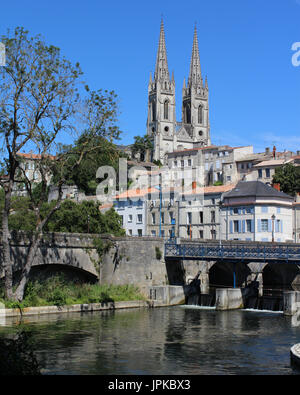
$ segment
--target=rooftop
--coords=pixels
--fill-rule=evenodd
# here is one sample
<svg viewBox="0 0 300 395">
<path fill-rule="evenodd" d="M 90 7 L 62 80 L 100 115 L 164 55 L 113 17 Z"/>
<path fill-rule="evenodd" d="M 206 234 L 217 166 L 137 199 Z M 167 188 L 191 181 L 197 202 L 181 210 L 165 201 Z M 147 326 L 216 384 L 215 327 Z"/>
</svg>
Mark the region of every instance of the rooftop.
<svg viewBox="0 0 300 395">
<path fill-rule="evenodd" d="M 258 198 L 258 197 L 263 198 L 270 197 L 284 199 L 292 201 L 295 199 L 291 196 L 259 181 L 240 181 L 230 192 L 226 193 L 225 198 L 244 197 L 248 197 L 250 196 Z"/>
</svg>

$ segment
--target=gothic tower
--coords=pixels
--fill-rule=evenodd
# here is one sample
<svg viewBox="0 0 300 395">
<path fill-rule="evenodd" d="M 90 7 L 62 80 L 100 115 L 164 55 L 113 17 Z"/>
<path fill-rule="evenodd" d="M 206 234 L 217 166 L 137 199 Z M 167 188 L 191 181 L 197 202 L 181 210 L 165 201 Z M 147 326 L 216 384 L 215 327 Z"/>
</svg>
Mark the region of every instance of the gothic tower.
<svg viewBox="0 0 300 395">
<path fill-rule="evenodd" d="M 209 105 L 208 98 L 209 94 L 208 87 L 207 78 L 205 79 L 205 83 L 203 83 L 201 72 L 200 60 L 197 35 L 197 30 L 195 25 L 192 53 L 189 76 L 187 86 L 184 79 L 182 98 L 183 96 L 182 115 L 182 124 L 189 126 L 191 137 L 194 143 L 195 144 L 201 146 L 207 146 L 211 144 L 210 135 L 209 112 Z"/>
<path fill-rule="evenodd" d="M 163 161 L 164 156 L 166 152 L 172 152 L 174 149 L 174 137 L 176 121 L 175 106 L 175 86 L 174 75 L 170 78 L 168 67 L 165 39 L 163 19 L 161 22 L 159 42 L 154 76 L 153 80 L 151 72 L 148 87 L 148 108 L 147 129 L 147 133 L 152 139 L 154 147 L 153 151 L 152 160 L 159 160 Z"/>
</svg>

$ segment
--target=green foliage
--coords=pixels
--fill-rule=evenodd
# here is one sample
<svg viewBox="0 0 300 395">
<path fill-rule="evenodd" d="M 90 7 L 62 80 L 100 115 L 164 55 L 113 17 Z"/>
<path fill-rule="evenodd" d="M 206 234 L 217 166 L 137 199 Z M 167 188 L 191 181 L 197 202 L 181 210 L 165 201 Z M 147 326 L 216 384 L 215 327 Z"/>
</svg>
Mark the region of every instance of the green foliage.
<svg viewBox="0 0 300 395">
<path fill-rule="evenodd" d="M 223 184 L 223 182 L 221 181 L 217 181 L 212 185 L 215 186 L 222 186 Z"/>
<path fill-rule="evenodd" d="M 162 253 L 159 247 L 156 246 L 155 249 L 156 255 L 156 259 L 159 260 L 162 258 Z"/>
<path fill-rule="evenodd" d="M 300 167 L 289 164 L 290 163 L 284 165 L 277 168 L 276 167 L 275 173 L 273 177 L 273 183 L 279 183 L 281 191 L 282 191 L 292 196 L 293 196 L 297 193 L 295 192 L 300 192 Z"/>
<path fill-rule="evenodd" d="M 146 150 L 152 150 L 153 148 L 153 144 L 149 136 L 147 135 L 146 135 L 142 137 L 140 136 L 136 136 L 134 137 L 135 141 L 132 147 L 132 152 L 134 156 L 136 153 L 140 153 L 141 155 L 141 156 L 145 154 Z"/>
<path fill-rule="evenodd" d="M 44 230 L 50 232 L 86 233 L 102 234 L 107 233 L 117 236 L 123 236 L 125 232 L 121 224 L 121 218 L 113 208 L 103 214 L 99 210 L 99 203 L 91 201 L 85 201 L 78 203 L 66 199 L 61 205 L 60 209 L 54 213 L 46 226 Z M 12 198 L 12 210 L 9 219 L 9 226 L 10 230 L 33 232 L 36 227 L 36 217 L 32 206 L 31 201 L 28 197 L 16 197 Z M 41 207 L 41 217 L 44 218 L 56 202 L 48 203 L 44 202 Z M 4 195 L 0 193 L 0 211 L 3 206 Z M 3 218 L 0 216 L 0 225 Z"/>
<path fill-rule="evenodd" d="M 5 376 L 25 376 L 40 375 L 40 367 L 35 355 L 34 356 L 34 352 L 31 341 L 31 333 L 23 331 L 18 333 L 14 339 L 8 339 L 0 337 L 0 375 Z"/>
<path fill-rule="evenodd" d="M 54 305 L 58 306 L 74 304 L 91 303 L 98 303 L 112 301 L 142 300 L 143 299 L 137 287 L 130 285 L 116 286 L 118 285 L 104 285 L 84 283 L 74 280 L 69 280 L 62 274 L 57 274 L 45 280 L 41 280 L 29 281 L 26 287 L 23 301 L 18 303 L 4 300 L 2 296 L 1 300 L 7 308 L 22 308 L 38 306 Z"/>
</svg>

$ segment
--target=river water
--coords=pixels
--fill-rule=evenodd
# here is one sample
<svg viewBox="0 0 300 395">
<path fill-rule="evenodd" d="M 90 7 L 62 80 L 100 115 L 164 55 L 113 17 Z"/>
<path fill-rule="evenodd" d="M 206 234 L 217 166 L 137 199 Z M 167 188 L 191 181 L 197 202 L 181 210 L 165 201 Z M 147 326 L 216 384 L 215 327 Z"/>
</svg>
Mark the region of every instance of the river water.
<svg viewBox="0 0 300 395">
<path fill-rule="evenodd" d="M 285 316 L 281 313 L 240 310 L 223 312 L 195 306 L 178 306 L 165 308 L 145 309 L 133 309 L 88 313 L 57 314 L 23 319 L 21 324 L 8 319 L 0 327 L 0 336 L 8 336 L 23 327 L 31 331 L 38 360 L 43 367 L 42 373 L 52 375 L 66 374 L 117 375 L 268 375 L 294 375 L 300 372 L 290 364 L 290 347 L 300 341 L 300 323 L 297 319 Z"/>
</svg>

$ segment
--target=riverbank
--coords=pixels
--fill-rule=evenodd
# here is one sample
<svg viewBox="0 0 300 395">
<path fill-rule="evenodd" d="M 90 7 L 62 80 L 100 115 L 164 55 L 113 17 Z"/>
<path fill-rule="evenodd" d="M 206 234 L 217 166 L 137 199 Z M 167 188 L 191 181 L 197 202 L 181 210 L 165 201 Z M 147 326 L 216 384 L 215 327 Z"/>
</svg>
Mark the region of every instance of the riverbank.
<svg viewBox="0 0 300 395">
<path fill-rule="evenodd" d="M 33 315 L 52 314 L 62 313 L 85 312 L 89 312 L 105 310 L 127 309 L 130 308 L 143 308 L 152 307 L 149 302 L 141 300 L 134 301 L 105 302 L 98 303 L 79 304 L 60 306 L 40 306 L 36 307 L 16 308 L 10 308 L 0 309 L 0 317 L 24 317 Z"/>
</svg>

